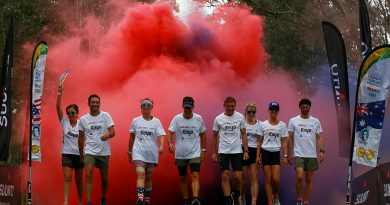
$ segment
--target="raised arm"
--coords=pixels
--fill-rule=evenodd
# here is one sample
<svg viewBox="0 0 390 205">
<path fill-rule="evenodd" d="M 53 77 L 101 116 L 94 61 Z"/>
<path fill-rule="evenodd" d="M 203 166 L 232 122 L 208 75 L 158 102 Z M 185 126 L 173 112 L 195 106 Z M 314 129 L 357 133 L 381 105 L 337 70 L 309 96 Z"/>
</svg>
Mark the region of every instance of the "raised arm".
<svg viewBox="0 0 390 205">
<path fill-rule="evenodd" d="M 62 85 L 59 85 L 58 88 L 58 92 L 56 104 L 57 115 L 59 120 L 61 121 L 63 117 L 63 112 L 61 108 L 62 94 L 63 89 Z"/>
</svg>

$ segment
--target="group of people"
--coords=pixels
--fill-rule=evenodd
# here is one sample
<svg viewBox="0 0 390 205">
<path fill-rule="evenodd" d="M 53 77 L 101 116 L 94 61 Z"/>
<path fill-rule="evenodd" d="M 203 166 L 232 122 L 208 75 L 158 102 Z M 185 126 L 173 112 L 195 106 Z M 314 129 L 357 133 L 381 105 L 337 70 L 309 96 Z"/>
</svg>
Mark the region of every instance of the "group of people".
<svg viewBox="0 0 390 205">
<path fill-rule="evenodd" d="M 271 102 L 268 107 L 269 118 L 262 122 L 256 118 L 257 107 L 253 101 L 246 104 L 244 115 L 236 111 L 236 100 L 232 97 L 226 97 L 223 104 L 225 111 L 216 117 L 213 125 L 211 150 L 212 160 L 219 163 L 221 172 L 221 181 L 225 205 L 231 205 L 246 204 L 247 181 L 250 181 L 251 204 L 256 204 L 259 187 L 258 182 L 259 167 L 262 166 L 265 178 L 265 188 L 268 205 L 276 205 L 280 204 L 278 192 L 280 179 L 280 165 L 294 164 L 296 176 L 297 205 L 308 205 L 312 192 L 312 184 L 313 172 L 318 169 L 318 161 L 322 162 L 324 158 L 324 146 L 320 121 L 309 115 L 311 104 L 310 99 L 303 99 L 299 101 L 300 114 L 289 121 L 288 126 L 277 118 L 281 106 L 276 102 Z M 158 163 L 159 154 L 163 152 L 164 146 L 164 136 L 168 135 L 168 151 L 175 154 L 175 164 L 178 170 L 180 190 L 183 198 L 184 205 L 200 205 L 199 192 L 200 187 L 199 176 L 201 164 L 205 159 L 206 153 L 206 127 L 202 117 L 194 112 L 195 103 L 193 98 L 188 96 L 183 98 L 182 106 L 183 112 L 173 117 L 166 134 L 160 120 L 152 115 L 153 100 L 145 98 L 140 101 L 141 115 L 132 120 L 128 148 L 128 158 L 135 168 L 136 178 L 136 205 L 151 205 L 152 175 Z M 105 205 L 108 182 L 108 169 L 110 153 L 109 139 L 115 136 L 114 123 L 110 115 L 106 112 L 100 111 L 100 97 L 94 94 L 88 97 L 90 112 L 78 119 L 78 108 L 76 104 L 71 104 L 66 107 L 67 118 L 62 115 L 61 102 L 63 86 L 59 86 L 56 108 L 63 132 L 62 163 L 64 178 L 64 205 L 68 205 L 68 196 L 72 179 L 72 172 L 74 168 L 79 204 L 82 204 L 83 188 L 83 167 L 85 169 L 87 205 L 91 205 L 93 168 L 99 168 L 102 182 L 102 195 L 100 204 Z M 188 188 L 187 175 L 188 167 L 191 174 L 192 200 Z M 232 168 L 234 183 L 230 185 L 230 172 Z"/>
</svg>

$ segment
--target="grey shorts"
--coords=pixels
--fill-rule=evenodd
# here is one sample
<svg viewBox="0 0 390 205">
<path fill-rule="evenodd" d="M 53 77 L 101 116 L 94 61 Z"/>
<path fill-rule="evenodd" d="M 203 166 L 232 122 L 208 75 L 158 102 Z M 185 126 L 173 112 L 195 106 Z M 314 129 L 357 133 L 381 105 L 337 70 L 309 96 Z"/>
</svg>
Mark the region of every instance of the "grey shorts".
<svg viewBox="0 0 390 205">
<path fill-rule="evenodd" d="M 104 169 L 108 169 L 109 165 L 109 157 L 111 156 L 97 156 L 89 154 L 85 154 L 84 160 L 84 164 L 87 165 L 93 165 L 91 166 Z"/>
</svg>

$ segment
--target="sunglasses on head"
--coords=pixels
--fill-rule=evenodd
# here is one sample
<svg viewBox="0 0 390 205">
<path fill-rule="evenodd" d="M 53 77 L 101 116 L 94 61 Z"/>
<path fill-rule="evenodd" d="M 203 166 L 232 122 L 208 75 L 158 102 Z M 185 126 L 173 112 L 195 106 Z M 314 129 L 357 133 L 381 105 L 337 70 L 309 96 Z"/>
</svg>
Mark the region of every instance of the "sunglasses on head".
<svg viewBox="0 0 390 205">
<path fill-rule="evenodd" d="M 256 111 L 247 111 L 247 114 L 256 114 Z"/>
<path fill-rule="evenodd" d="M 152 104 L 148 103 L 143 103 L 145 104 L 141 104 L 141 108 L 151 108 L 154 106 Z"/>
<path fill-rule="evenodd" d="M 77 113 L 75 112 L 67 112 L 67 115 L 75 115 Z"/>
</svg>

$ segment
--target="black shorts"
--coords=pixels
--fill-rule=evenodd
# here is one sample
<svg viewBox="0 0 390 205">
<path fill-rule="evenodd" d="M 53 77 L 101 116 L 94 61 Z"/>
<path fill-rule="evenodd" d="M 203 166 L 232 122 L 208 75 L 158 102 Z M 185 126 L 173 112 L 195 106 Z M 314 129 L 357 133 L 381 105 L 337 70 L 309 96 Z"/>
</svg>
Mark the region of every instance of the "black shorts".
<svg viewBox="0 0 390 205">
<path fill-rule="evenodd" d="M 67 154 L 62 154 L 62 167 L 68 167 L 73 168 L 77 170 L 77 169 L 81 169 L 85 166 L 84 165 L 80 160 L 80 156 L 79 155 Z"/>
<path fill-rule="evenodd" d="M 218 155 L 220 166 L 221 171 L 228 170 L 229 170 L 229 165 L 231 162 L 231 166 L 233 170 L 234 171 L 242 171 L 242 167 L 243 155 L 242 153 L 228 154 L 219 153 Z"/>
<path fill-rule="evenodd" d="M 243 160 L 242 165 L 243 166 L 250 166 L 252 164 L 256 163 L 257 152 L 257 148 L 248 147 L 248 152 L 249 158 L 247 160 Z"/>
<path fill-rule="evenodd" d="M 262 166 L 271 165 L 280 165 L 280 151 L 272 152 L 262 149 L 261 148 L 261 152 Z"/>
<path fill-rule="evenodd" d="M 200 163 L 190 163 L 189 165 L 191 173 L 196 172 L 200 173 Z M 188 165 L 183 165 L 185 166 L 178 166 L 179 177 L 180 176 L 186 176 L 187 174 L 187 169 Z"/>
</svg>

